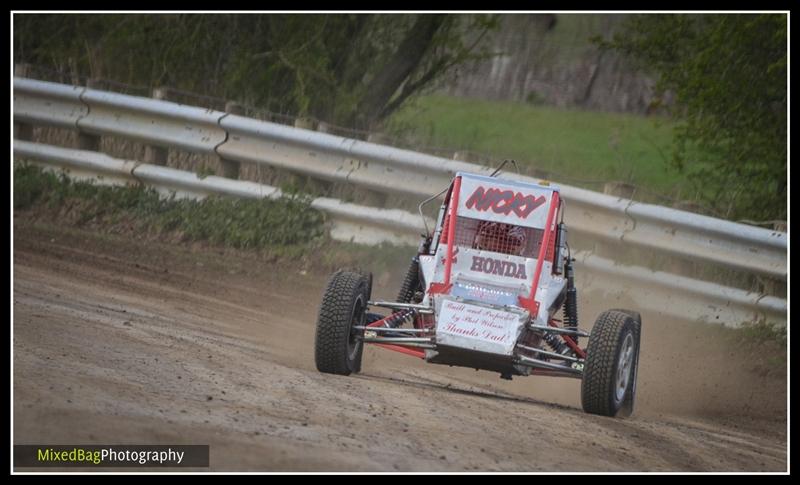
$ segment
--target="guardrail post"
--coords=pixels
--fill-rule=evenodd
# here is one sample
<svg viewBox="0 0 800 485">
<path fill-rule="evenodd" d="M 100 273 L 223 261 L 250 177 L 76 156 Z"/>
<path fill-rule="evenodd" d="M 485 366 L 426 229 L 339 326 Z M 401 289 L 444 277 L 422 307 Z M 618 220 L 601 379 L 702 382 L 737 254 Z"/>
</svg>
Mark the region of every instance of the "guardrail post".
<svg viewBox="0 0 800 485">
<path fill-rule="evenodd" d="M 19 140 L 28 141 L 33 141 L 33 126 L 27 123 L 21 123 L 14 121 L 14 138 Z M 25 63 L 16 63 L 14 69 L 14 75 L 18 77 L 28 77 L 32 65 Z"/>
<path fill-rule="evenodd" d="M 698 202 L 694 201 L 679 201 L 675 203 L 674 202 L 673 207 L 680 210 L 696 213 L 702 213 L 703 208 Z"/>
<path fill-rule="evenodd" d="M 16 63 L 15 66 L 14 75 L 17 77 L 28 77 L 31 70 L 31 65 L 27 63 Z"/>
<path fill-rule="evenodd" d="M 78 131 L 76 138 L 76 147 L 81 150 L 96 151 L 100 151 L 101 136 Z M 86 80 L 86 87 L 91 89 L 95 88 L 99 88 L 99 81 L 90 78 Z"/>
<path fill-rule="evenodd" d="M 502 159 L 492 159 L 484 155 L 466 150 L 461 150 L 453 152 L 451 159 L 461 161 L 491 168 L 492 169 L 499 167 L 502 162 Z M 536 169 L 529 169 L 528 172 L 531 176 L 542 179 L 547 179 L 546 172 Z M 503 169 L 503 171 L 510 174 L 517 173 L 517 168 L 510 164 L 507 164 Z M 525 173 L 523 170 L 524 167 L 518 166 L 520 173 Z"/>
<path fill-rule="evenodd" d="M 297 117 L 294 122 L 294 127 L 304 129 L 311 130 L 315 130 L 315 125 L 314 120 L 307 118 Z"/>
<path fill-rule="evenodd" d="M 774 296 L 780 298 L 786 298 L 787 294 L 787 285 L 785 282 L 777 280 L 773 278 L 764 278 L 759 280 L 759 292 L 765 295 Z"/>
<path fill-rule="evenodd" d="M 240 163 L 237 161 L 226 159 L 222 157 L 219 157 L 219 162 L 223 177 L 234 179 L 238 179 L 240 171 Z M 232 101 L 228 101 L 225 105 L 225 112 L 230 114 L 239 115 L 244 115 L 245 113 L 244 107 L 239 103 Z"/>
<path fill-rule="evenodd" d="M 636 190 L 636 186 L 627 183 L 621 182 L 607 182 L 604 186 L 604 193 L 626 199 L 632 199 L 634 195 Z"/>
<path fill-rule="evenodd" d="M 380 133 L 369 133 L 367 136 L 366 141 L 372 143 L 383 145 L 391 145 L 391 139 L 387 135 Z"/>
<path fill-rule="evenodd" d="M 167 148 L 157 146 L 147 145 L 145 149 L 144 159 L 145 163 L 162 166 L 166 165 L 168 159 L 169 151 Z M 169 89 L 166 87 L 153 88 L 152 94 L 152 98 L 160 100 L 168 100 L 169 96 Z"/>
<path fill-rule="evenodd" d="M 479 160 L 477 156 L 469 151 L 460 150 L 454 152 L 451 159 L 470 163 L 479 163 Z"/>
</svg>

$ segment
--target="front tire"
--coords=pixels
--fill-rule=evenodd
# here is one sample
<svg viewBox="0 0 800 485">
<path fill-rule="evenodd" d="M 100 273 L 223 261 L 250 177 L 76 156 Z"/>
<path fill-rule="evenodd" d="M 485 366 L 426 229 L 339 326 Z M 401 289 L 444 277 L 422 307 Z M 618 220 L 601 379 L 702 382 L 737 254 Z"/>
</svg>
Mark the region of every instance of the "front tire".
<svg viewBox="0 0 800 485">
<path fill-rule="evenodd" d="M 619 415 L 628 416 L 632 413 L 635 400 L 641 329 L 641 321 L 638 313 L 622 310 L 610 310 L 600 314 L 592 330 L 587 348 L 581 390 L 582 406 L 585 412 L 612 417 Z"/>
<path fill-rule="evenodd" d="M 319 372 L 343 375 L 360 372 L 363 350 L 363 342 L 359 339 L 363 332 L 354 331 L 352 327 L 365 325 L 367 303 L 370 297 L 371 285 L 367 275 L 357 272 L 340 270 L 332 275 L 324 293 L 318 317 L 315 340 L 315 362 Z"/>
</svg>

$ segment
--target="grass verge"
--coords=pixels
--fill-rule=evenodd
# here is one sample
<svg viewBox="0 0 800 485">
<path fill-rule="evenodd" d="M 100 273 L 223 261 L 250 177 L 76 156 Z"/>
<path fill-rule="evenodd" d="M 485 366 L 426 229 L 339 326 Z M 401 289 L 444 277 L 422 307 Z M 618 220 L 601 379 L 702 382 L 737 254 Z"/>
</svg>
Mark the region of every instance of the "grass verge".
<svg viewBox="0 0 800 485">
<path fill-rule="evenodd" d="M 34 165 L 16 164 L 14 170 L 14 210 L 43 209 L 76 226 L 103 226 L 115 232 L 124 231 L 146 233 L 156 236 L 166 236 L 183 241 L 207 241 L 211 243 L 238 248 L 274 248 L 284 250 L 295 248 L 302 251 L 309 245 L 324 237 L 324 215 L 310 207 L 310 200 L 298 195 L 290 195 L 277 200 L 212 197 L 201 200 L 162 198 L 154 189 L 141 186 L 113 187 L 73 181 L 64 175 L 42 170 Z"/>
<path fill-rule="evenodd" d="M 404 267 L 411 256 L 407 248 L 399 248 L 389 244 L 374 247 L 340 243 L 329 239 L 324 214 L 312 208 L 308 196 L 289 194 L 277 200 L 211 197 L 201 200 L 162 198 L 154 189 L 141 186 L 112 187 L 71 180 L 63 174 L 57 174 L 32 165 L 16 163 L 14 167 L 14 211 L 28 220 L 59 224 L 77 228 L 90 229 L 106 234 L 126 235 L 140 239 L 173 243 L 198 244 L 254 252 L 267 261 L 290 260 L 310 269 L 328 271 L 341 267 L 361 267 L 384 273 Z"/>
</svg>

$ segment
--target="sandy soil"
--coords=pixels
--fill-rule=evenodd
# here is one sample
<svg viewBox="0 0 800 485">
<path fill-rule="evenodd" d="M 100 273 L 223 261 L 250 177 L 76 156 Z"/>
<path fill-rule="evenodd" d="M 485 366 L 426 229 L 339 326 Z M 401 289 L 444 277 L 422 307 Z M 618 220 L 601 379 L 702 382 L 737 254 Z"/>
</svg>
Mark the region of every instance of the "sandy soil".
<svg viewBox="0 0 800 485">
<path fill-rule="evenodd" d="M 247 253 L 142 242 L 130 237 L 102 236 L 90 231 L 27 224 L 17 220 L 14 232 L 13 303 L 13 438 L 15 444 L 210 444 L 211 470 L 324 471 L 787 471 L 786 374 L 752 367 L 745 356 L 710 330 L 645 314 L 637 410 L 630 419 L 613 419 L 587 415 L 580 410 L 579 380 L 528 377 L 505 382 L 493 373 L 433 365 L 379 348 L 366 348 L 362 374 L 345 378 L 317 373 L 313 358 L 314 326 L 326 275 L 285 264 L 269 263 Z M 581 312 L 588 323 L 603 308 L 620 306 L 620 302 L 591 302 L 590 295 L 581 295 Z M 374 297 L 394 297 L 399 275 L 377 275 Z"/>
</svg>

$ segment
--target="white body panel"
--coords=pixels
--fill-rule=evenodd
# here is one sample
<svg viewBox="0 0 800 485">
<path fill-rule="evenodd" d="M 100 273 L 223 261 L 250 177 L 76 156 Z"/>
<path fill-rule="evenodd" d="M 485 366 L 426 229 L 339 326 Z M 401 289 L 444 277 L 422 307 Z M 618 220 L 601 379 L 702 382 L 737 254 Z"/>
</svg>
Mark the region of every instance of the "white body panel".
<svg viewBox="0 0 800 485">
<path fill-rule="evenodd" d="M 426 291 L 422 304 L 433 306 L 436 313 L 436 338 L 437 344 L 502 355 L 510 355 L 526 323 L 541 326 L 548 326 L 549 310 L 567 285 L 564 277 L 552 274 L 552 261 L 542 261 L 541 270 L 534 298 L 539 304 L 538 315 L 530 315 L 528 310 L 521 307 L 520 298 L 530 298 L 538 259 L 478 249 L 464 245 L 457 245 L 454 249 L 447 294 L 431 295 Z M 545 230 L 554 192 L 557 189 L 468 174 L 456 174 L 462 178 L 456 216 L 491 221 Z M 432 283 L 444 283 L 446 279 L 448 244 L 440 240 L 434 255 L 420 255 L 420 269 L 428 290 Z M 555 221 L 552 221 L 551 236 L 555 238 Z"/>
<path fill-rule="evenodd" d="M 542 229 L 546 224 L 547 215 L 553 193 L 552 189 L 534 186 L 530 184 L 520 184 L 494 178 L 465 174 L 460 174 L 462 178 L 458 207 L 458 216 Z"/>
<path fill-rule="evenodd" d="M 527 312 L 519 310 L 500 310 L 488 305 L 477 305 L 460 301 L 447 297 L 439 299 L 436 327 L 436 340 L 437 344 L 502 355 L 511 355 L 528 317 Z"/>
</svg>

